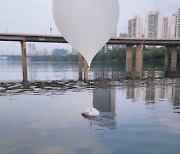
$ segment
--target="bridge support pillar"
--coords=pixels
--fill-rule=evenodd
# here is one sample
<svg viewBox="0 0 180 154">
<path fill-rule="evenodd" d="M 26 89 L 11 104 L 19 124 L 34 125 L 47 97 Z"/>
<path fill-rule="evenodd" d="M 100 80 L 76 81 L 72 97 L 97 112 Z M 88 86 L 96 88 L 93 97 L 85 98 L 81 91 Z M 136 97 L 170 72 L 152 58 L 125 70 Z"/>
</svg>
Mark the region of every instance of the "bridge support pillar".
<svg viewBox="0 0 180 154">
<path fill-rule="evenodd" d="M 169 62 L 170 48 L 171 47 L 166 47 L 165 54 L 165 72 L 169 71 L 168 70 Z"/>
<path fill-rule="evenodd" d="M 78 56 L 78 60 L 79 72 L 79 80 L 82 80 L 82 76 L 83 64 L 83 58 L 81 54 L 79 52 Z"/>
<path fill-rule="evenodd" d="M 84 81 L 87 82 L 88 80 L 88 68 L 89 70 L 87 62 L 84 58 Z"/>
<path fill-rule="evenodd" d="M 171 56 L 171 70 L 172 72 L 176 72 L 177 64 L 177 47 L 172 47 Z"/>
<path fill-rule="evenodd" d="M 21 42 L 22 56 L 22 65 L 23 77 L 23 81 L 24 83 L 28 83 L 27 67 L 27 62 L 26 49 L 26 42 L 24 41 Z"/>
<path fill-rule="evenodd" d="M 131 78 L 132 76 L 132 45 L 127 45 L 126 48 L 126 76 L 127 78 Z"/>
<path fill-rule="evenodd" d="M 137 45 L 136 48 L 136 64 L 135 68 L 136 72 L 136 78 L 142 78 L 143 63 L 143 45 Z"/>
</svg>

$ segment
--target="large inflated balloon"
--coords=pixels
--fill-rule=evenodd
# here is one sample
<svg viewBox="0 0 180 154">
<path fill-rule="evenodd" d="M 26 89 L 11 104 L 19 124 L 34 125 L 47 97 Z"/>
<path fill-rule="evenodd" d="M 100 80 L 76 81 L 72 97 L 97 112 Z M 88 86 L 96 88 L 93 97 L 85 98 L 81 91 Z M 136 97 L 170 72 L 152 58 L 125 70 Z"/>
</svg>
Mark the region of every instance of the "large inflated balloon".
<svg viewBox="0 0 180 154">
<path fill-rule="evenodd" d="M 119 7 L 118 0 L 53 0 L 53 13 L 55 22 L 59 30 L 62 35 L 72 46 L 74 48 L 85 58 L 90 67 L 91 62 L 93 58 L 97 53 L 108 41 L 115 31 L 116 29 L 119 17 Z"/>
</svg>

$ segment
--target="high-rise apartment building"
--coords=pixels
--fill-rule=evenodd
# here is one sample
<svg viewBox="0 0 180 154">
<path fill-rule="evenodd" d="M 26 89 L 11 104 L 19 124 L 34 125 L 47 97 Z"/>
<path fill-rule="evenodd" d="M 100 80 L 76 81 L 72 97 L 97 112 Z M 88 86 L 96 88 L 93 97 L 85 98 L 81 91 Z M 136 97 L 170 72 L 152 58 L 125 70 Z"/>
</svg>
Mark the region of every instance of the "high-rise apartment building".
<svg viewBox="0 0 180 154">
<path fill-rule="evenodd" d="M 146 16 L 145 25 L 145 38 L 161 38 L 163 37 L 162 33 L 163 35 L 162 31 L 163 33 L 163 14 L 161 12 L 157 11 L 154 14 L 152 11 Z"/>
<path fill-rule="evenodd" d="M 143 37 L 142 36 L 142 20 L 139 16 L 135 16 L 135 18 L 128 21 L 128 37 L 139 38 Z"/>
<path fill-rule="evenodd" d="M 180 9 L 179 7 L 178 11 L 177 15 L 178 13 L 177 22 L 177 29 L 176 34 L 177 38 L 180 38 Z"/>
<path fill-rule="evenodd" d="M 163 29 L 162 32 L 163 30 L 162 37 L 164 38 L 168 38 L 168 17 L 164 17 L 163 20 Z"/>
<path fill-rule="evenodd" d="M 170 21 L 169 34 L 169 38 L 180 38 L 180 7 L 177 12 L 173 14 Z"/>
<path fill-rule="evenodd" d="M 168 36 L 169 34 L 169 38 L 176 38 L 176 22 L 177 18 L 176 14 L 177 13 L 173 14 L 170 20 L 169 32 Z"/>
</svg>

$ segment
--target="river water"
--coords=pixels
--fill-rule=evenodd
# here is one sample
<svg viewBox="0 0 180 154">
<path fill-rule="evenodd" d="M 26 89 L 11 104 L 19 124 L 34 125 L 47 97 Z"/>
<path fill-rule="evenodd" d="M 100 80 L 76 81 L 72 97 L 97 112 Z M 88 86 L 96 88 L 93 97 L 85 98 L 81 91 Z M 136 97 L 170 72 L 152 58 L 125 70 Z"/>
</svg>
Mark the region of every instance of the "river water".
<svg viewBox="0 0 180 154">
<path fill-rule="evenodd" d="M 140 80 L 134 78 L 130 79 L 126 79 L 126 74 L 124 66 L 119 64 L 113 65 L 94 64 L 89 74 L 89 82 L 78 81 L 78 66 L 74 64 L 60 63 L 28 63 L 28 70 L 29 86 L 22 84 L 22 74 L 21 63 L 17 62 L 0 62 L 0 154 L 102 154 L 177 154 L 180 150 L 180 78 L 177 71 L 176 75 L 170 73 L 168 78 L 164 72 L 164 68 L 160 66 L 151 66 L 145 65 L 143 72 L 143 78 Z M 81 112 L 92 106 L 96 108 L 100 111 L 100 117 L 89 119 L 82 117 Z M 179 66 L 177 70 L 180 70 Z"/>
</svg>

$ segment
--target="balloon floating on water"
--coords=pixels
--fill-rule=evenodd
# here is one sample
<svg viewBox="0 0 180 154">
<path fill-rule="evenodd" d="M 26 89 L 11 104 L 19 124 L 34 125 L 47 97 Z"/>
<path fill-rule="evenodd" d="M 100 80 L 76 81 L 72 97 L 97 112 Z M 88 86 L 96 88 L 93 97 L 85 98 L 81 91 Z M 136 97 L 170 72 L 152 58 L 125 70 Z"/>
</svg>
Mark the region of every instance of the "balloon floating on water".
<svg viewBox="0 0 180 154">
<path fill-rule="evenodd" d="M 98 52 L 108 41 L 112 36 L 116 30 L 119 17 L 119 7 L 118 0 L 53 0 L 53 14 L 56 25 L 62 35 L 72 46 L 75 49 L 85 58 L 90 68 L 90 66 L 93 58 Z"/>
<path fill-rule="evenodd" d="M 99 116 L 100 112 L 99 114 L 99 111 L 95 108 L 92 107 L 88 109 L 83 112 L 82 115 L 86 117 L 95 117 Z"/>
</svg>

